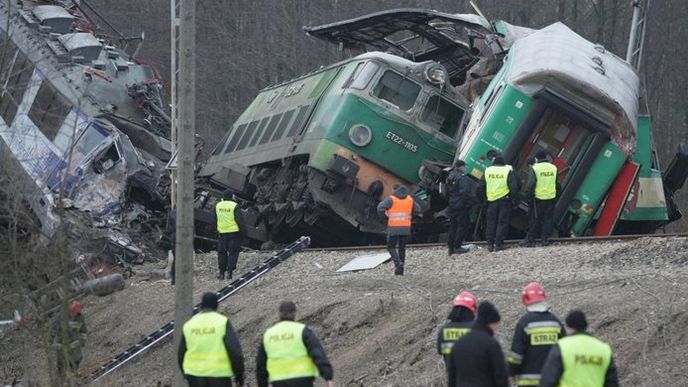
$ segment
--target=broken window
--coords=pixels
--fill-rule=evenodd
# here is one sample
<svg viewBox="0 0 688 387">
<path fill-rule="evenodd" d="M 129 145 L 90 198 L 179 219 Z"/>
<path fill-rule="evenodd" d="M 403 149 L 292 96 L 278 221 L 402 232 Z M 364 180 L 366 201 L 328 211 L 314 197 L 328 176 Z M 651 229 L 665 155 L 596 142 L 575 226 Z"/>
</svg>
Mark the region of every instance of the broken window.
<svg viewBox="0 0 688 387">
<path fill-rule="evenodd" d="M 53 141 L 66 117 L 71 109 L 71 105 L 68 100 L 59 93 L 50 83 L 47 79 L 43 81 L 29 112 L 28 116 L 33 122 L 50 141 Z"/>
<path fill-rule="evenodd" d="M 374 89 L 373 94 L 377 97 L 393 104 L 401 109 L 406 111 L 412 108 L 419 94 L 421 87 L 417 84 L 388 69 L 383 75 Z"/>
<path fill-rule="evenodd" d="M 86 129 L 74 146 L 72 150 L 69 170 L 72 170 L 81 164 L 82 160 L 97 147 L 105 141 L 109 134 L 96 125 L 92 124 Z M 67 155 L 68 158 L 70 155 Z"/>
<path fill-rule="evenodd" d="M 437 95 L 434 95 L 430 97 L 422 114 L 422 120 L 440 132 L 450 137 L 454 138 L 463 119 L 464 111 L 447 100 Z"/>
<path fill-rule="evenodd" d="M 16 48 L 12 42 L 8 40 L 9 46 L 8 52 L 10 57 L 6 70 L 0 73 L 0 114 L 9 127 L 12 123 L 31 78 L 33 72 L 34 66 L 22 52 Z"/>
<path fill-rule="evenodd" d="M 365 62 L 363 63 L 359 63 L 353 73 L 348 83 L 350 84 L 349 87 L 353 89 L 365 89 L 374 75 L 378 71 L 379 65 L 373 62 Z"/>
<path fill-rule="evenodd" d="M 113 143 L 107 150 L 104 154 L 94 161 L 93 168 L 96 173 L 101 174 L 111 169 L 120 161 L 120 156 L 115 144 Z"/>
</svg>

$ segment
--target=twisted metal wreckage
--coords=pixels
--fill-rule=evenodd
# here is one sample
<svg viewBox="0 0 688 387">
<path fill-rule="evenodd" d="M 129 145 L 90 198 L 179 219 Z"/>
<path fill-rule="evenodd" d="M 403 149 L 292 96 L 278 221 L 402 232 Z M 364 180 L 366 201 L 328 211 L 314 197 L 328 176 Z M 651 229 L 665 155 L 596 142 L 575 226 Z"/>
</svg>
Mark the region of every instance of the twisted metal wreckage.
<svg viewBox="0 0 688 387">
<path fill-rule="evenodd" d="M 122 230 L 137 230 L 164 226 L 170 196 L 170 178 L 165 166 L 171 157 L 170 117 L 166 115 L 161 77 L 155 68 L 138 59 L 136 55 L 143 41 L 143 36 L 134 38 L 124 36 L 101 18 L 115 33 L 109 36 L 90 15 L 100 15 L 85 2 L 55 1 L 51 3 L 23 0 L 0 3 L 0 35 L 3 39 L 0 67 L 0 151 L 5 170 L 40 224 L 41 234 L 50 239 L 61 224 L 75 226 L 88 237 L 105 239 L 108 252 L 128 261 L 140 259 L 142 252 Z"/>
</svg>

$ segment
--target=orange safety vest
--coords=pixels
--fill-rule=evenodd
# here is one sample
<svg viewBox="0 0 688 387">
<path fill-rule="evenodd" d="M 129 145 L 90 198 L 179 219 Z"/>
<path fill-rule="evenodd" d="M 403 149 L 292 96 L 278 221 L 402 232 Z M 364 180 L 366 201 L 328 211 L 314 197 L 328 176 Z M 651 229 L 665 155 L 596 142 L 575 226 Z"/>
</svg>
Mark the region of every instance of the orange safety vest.
<svg viewBox="0 0 688 387">
<path fill-rule="evenodd" d="M 388 218 L 388 227 L 411 227 L 412 219 L 412 214 L 414 203 L 413 199 L 410 195 L 403 199 L 397 197 L 393 195 L 391 196 L 392 206 L 385 212 Z"/>
</svg>

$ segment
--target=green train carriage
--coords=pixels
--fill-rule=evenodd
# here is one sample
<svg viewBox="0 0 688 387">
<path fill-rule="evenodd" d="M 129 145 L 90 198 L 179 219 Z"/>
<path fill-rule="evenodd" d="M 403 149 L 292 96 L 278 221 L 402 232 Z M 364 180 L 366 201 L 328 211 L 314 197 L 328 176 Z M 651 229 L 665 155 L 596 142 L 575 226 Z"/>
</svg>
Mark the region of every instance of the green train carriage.
<svg viewBox="0 0 688 387">
<path fill-rule="evenodd" d="M 661 173 L 652 146 L 649 119 L 638 116 L 639 79 L 631 66 L 601 46 L 588 42 L 560 22 L 513 41 L 501 68 L 473 108 L 472 117 L 456 156 L 467 162 L 467 173 L 479 181 L 493 154 L 501 151 L 523 182 L 527 179 L 529 167 L 526 161 L 541 149 L 554 156 L 553 162 L 559 169 L 558 179 L 563 188 L 555 208 L 555 224 L 561 235 L 607 235 L 614 232 L 652 231 L 676 216 L 668 213 L 667 201 L 672 199 L 665 197 Z M 512 229 L 522 235 L 527 228 L 527 204 L 522 191 L 516 215 L 512 217 Z M 498 22 L 497 29 L 509 26 Z"/>
<path fill-rule="evenodd" d="M 327 67 L 287 82 L 263 89 L 225 135 L 199 173 L 200 183 L 196 200 L 197 232 L 211 234 L 213 225 L 210 220 L 219 191 L 227 187 L 237 191 L 242 202 L 251 238 L 264 241 L 285 238 L 306 229 L 320 234 L 320 240 L 336 243 L 361 242 L 361 232 L 370 235 L 383 234 L 385 226 L 375 210 L 380 200 L 391 193 L 395 182 L 413 186 L 420 181 L 419 172 L 424 161 L 448 164 L 453 159 L 459 136 L 466 119 L 466 100 L 445 82 L 448 78 L 446 69 L 433 61 L 418 63 L 390 54 L 371 52 Z"/>
</svg>

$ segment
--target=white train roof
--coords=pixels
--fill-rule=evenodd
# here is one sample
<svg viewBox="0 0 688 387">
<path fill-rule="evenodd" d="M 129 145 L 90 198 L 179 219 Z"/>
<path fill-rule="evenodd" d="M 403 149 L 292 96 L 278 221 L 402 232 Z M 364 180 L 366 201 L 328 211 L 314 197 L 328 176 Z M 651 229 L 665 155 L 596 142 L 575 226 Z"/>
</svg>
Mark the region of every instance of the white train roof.
<svg viewBox="0 0 688 387">
<path fill-rule="evenodd" d="M 515 41 L 509 53 L 510 59 L 509 82 L 520 90 L 531 96 L 541 90 L 543 86 L 605 121 L 611 124 L 612 141 L 628 155 L 632 154 L 635 148 L 636 121 L 638 112 L 639 79 L 635 71 L 629 64 L 600 45 L 592 43 L 577 34 L 562 23 L 558 22 Z"/>
</svg>

